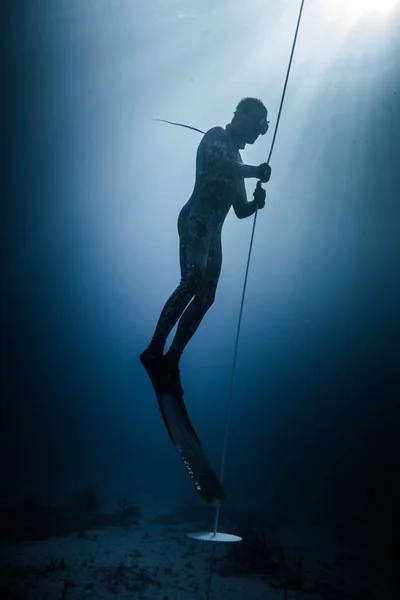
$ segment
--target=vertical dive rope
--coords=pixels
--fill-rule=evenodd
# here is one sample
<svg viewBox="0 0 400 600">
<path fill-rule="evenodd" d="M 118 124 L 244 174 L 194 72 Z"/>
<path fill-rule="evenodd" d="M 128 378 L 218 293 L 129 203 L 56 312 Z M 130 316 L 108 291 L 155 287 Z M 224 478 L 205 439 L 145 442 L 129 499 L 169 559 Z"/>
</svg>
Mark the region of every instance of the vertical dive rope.
<svg viewBox="0 0 400 600">
<path fill-rule="evenodd" d="M 242 294 L 237 329 L 230 385 L 230 389 L 222 455 L 221 461 L 220 478 L 222 484 L 225 468 L 227 446 L 231 414 L 233 391 L 236 365 L 241 324 L 245 295 L 254 237 L 258 211 L 256 207 L 251 236 Z M 272 142 L 268 157 L 267 163 L 269 164 L 275 142 L 281 114 L 290 71 L 296 43 L 302 14 L 304 3 L 305 0 L 302 0 L 300 8 L 292 47 L 284 85 L 279 109 Z M 212 554 L 207 593 L 206 598 L 208 599 L 210 594 L 211 586 L 212 569 L 214 556 L 214 550 L 215 546 L 213 543 L 212 548 Z M 218 503 L 216 510 L 214 528 L 214 537 L 218 529 L 220 510 L 220 503 Z"/>
</svg>

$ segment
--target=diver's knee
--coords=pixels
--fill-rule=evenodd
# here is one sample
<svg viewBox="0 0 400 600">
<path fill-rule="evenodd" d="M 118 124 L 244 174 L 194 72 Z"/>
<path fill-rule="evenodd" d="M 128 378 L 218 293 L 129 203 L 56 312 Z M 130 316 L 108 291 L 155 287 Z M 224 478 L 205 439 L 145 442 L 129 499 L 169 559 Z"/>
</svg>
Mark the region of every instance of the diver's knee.
<svg viewBox="0 0 400 600">
<path fill-rule="evenodd" d="M 216 288 L 211 288 L 213 289 L 208 289 L 204 291 L 203 291 L 202 295 L 204 304 L 207 308 L 207 309 L 211 307 L 213 304 L 215 300 L 216 290 Z"/>
<path fill-rule="evenodd" d="M 196 271 L 186 276 L 181 279 L 181 286 L 185 288 L 188 292 L 194 295 L 200 292 L 203 286 L 204 278 L 200 272 Z"/>
</svg>

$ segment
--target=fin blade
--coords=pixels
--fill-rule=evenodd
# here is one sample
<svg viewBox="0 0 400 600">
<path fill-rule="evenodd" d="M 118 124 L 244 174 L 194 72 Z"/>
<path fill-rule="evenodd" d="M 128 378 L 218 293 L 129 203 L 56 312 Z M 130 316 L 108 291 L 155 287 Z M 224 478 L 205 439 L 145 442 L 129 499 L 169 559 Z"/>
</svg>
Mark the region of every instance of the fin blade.
<svg viewBox="0 0 400 600">
<path fill-rule="evenodd" d="M 222 485 L 210 464 L 202 448 L 198 437 L 188 417 L 185 416 L 181 408 L 178 400 L 171 394 L 162 394 L 159 399 L 159 403 L 161 411 L 167 424 L 167 428 L 188 474 L 194 486 L 199 494 L 205 502 L 209 503 L 215 500 L 224 500 L 226 495 Z"/>
</svg>

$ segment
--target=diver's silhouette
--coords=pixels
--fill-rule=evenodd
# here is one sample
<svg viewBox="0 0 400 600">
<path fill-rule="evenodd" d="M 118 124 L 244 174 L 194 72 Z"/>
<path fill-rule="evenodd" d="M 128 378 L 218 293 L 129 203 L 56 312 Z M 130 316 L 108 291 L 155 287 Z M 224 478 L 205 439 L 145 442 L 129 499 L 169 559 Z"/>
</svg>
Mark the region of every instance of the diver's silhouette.
<svg viewBox="0 0 400 600">
<path fill-rule="evenodd" d="M 254 98 L 245 98 L 239 102 L 231 122 L 224 127 L 214 127 L 205 134 L 197 148 L 195 185 L 191 197 L 181 210 L 178 219 L 178 229 L 180 244 L 180 258 L 181 282 L 164 305 L 149 347 L 140 354 L 140 360 L 161 390 L 171 392 L 178 398 L 183 398 L 183 393 L 179 373 L 179 361 L 185 347 L 197 329 L 204 316 L 213 303 L 221 270 L 222 257 L 221 246 L 221 233 L 223 224 L 231 206 L 239 219 L 246 218 L 265 206 L 265 191 L 260 185 L 255 189 L 253 201 L 247 202 L 244 178 L 256 178 L 263 182 L 269 182 L 272 169 L 265 162 L 258 166 L 243 165 L 239 150 L 244 148 L 246 144 L 252 144 L 268 130 L 267 110 L 262 101 Z M 179 320 L 177 331 L 168 353 L 164 355 L 164 347 L 169 334 Z"/>
</svg>

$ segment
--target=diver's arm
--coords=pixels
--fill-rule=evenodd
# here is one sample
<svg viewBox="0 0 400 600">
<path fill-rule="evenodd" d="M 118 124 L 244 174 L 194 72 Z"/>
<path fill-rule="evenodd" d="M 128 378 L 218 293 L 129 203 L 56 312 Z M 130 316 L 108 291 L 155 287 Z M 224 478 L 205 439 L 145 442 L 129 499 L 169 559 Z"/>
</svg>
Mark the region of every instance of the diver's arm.
<svg viewBox="0 0 400 600">
<path fill-rule="evenodd" d="M 208 151 L 209 157 L 213 163 L 215 172 L 219 178 L 226 179 L 239 179 L 254 178 L 261 179 L 262 182 L 266 182 L 269 180 L 271 171 L 270 167 L 265 163 L 256 166 L 244 164 L 240 161 L 231 158 L 228 153 L 226 147 L 214 144 Z"/>
<path fill-rule="evenodd" d="M 214 158 L 214 162 L 215 168 L 218 174 L 222 178 L 230 179 L 232 178 L 236 179 L 240 178 L 244 179 L 249 178 L 258 178 L 258 167 L 256 166 L 248 165 L 222 155 Z"/>
<path fill-rule="evenodd" d="M 259 180 L 253 193 L 254 200 L 250 202 L 247 201 L 246 188 L 245 190 L 244 180 L 238 185 L 234 191 L 232 204 L 236 215 L 239 219 L 245 218 L 254 214 L 257 209 L 261 209 L 265 207 L 266 193 L 265 189 L 262 186 Z"/>
<path fill-rule="evenodd" d="M 271 168 L 267 163 L 263 163 L 257 166 L 246 165 L 237 161 L 238 174 L 243 178 L 256 178 L 260 180 L 264 183 L 268 182 L 270 178 L 271 174 Z"/>
<path fill-rule="evenodd" d="M 258 167 L 241 163 L 241 162 L 226 158 L 220 161 L 220 173 L 229 176 L 244 178 L 257 178 L 257 172 Z"/>
<path fill-rule="evenodd" d="M 257 203 L 255 200 L 251 201 L 247 201 L 246 189 L 243 183 L 236 185 L 236 189 L 232 189 L 233 196 L 232 205 L 236 216 L 240 219 L 246 218 L 254 214 L 257 207 Z"/>
<path fill-rule="evenodd" d="M 258 204 L 254 200 L 249 202 L 245 201 L 246 202 L 234 202 L 233 205 L 234 211 L 237 217 L 240 219 L 246 218 L 254 214 Z"/>
<path fill-rule="evenodd" d="M 258 166 L 246 165 L 232 157 L 232 151 L 227 142 L 224 132 L 221 128 L 214 128 L 205 135 L 201 143 L 206 154 L 206 160 L 212 167 L 216 179 L 230 180 L 232 178 L 236 179 L 257 178 L 259 173 Z"/>
<path fill-rule="evenodd" d="M 229 161 L 232 163 L 230 166 L 235 176 L 246 178 L 258 178 L 258 167 L 241 163 L 237 161 Z"/>
</svg>

